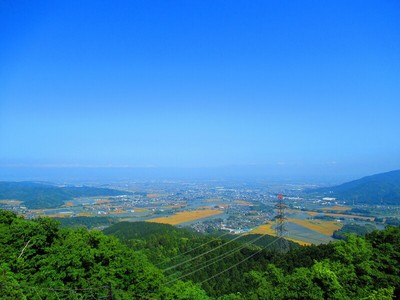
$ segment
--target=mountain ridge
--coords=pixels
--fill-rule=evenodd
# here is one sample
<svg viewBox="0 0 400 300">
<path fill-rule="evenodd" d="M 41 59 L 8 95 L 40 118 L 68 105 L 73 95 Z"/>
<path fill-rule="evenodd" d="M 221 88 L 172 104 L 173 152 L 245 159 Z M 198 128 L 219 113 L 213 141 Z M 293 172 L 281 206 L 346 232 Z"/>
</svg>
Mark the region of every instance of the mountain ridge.
<svg viewBox="0 0 400 300">
<path fill-rule="evenodd" d="M 380 173 L 363 177 L 359 179 L 353 180 L 336 186 L 319 188 L 307 191 L 311 193 L 327 195 L 337 198 L 338 200 L 350 202 L 357 204 L 375 204 L 398 205 L 400 202 L 400 170 L 395 170 L 387 172 Z"/>
</svg>

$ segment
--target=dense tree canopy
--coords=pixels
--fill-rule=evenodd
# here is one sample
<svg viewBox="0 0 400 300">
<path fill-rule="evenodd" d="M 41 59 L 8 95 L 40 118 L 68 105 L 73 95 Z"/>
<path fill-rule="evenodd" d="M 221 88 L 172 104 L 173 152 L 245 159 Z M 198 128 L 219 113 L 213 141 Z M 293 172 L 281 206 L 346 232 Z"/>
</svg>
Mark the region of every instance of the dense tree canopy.
<svg viewBox="0 0 400 300">
<path fill-rule="evenodd" d="M 41 218 L 31 221 L 26 220 L 6 211 L 0 211 L 0 253 L 1 299 L 57 299 L 61 298 L 76 299 L 91 299 L 108 296 L 112 292 L 114 299 L 134 299 L 138 297 L 157 299 L 178 299 L 174 296 L 179 290 L 181 295 L 179 299 L 195 299 L 193 295 L 197 294 L 205 299 L 207 298 L 204 292 L 196 286 L 178 281 L 175 286 L 164 286 L 165 278 L 161 271 L 152 265 L 142 253 L 129 249 L 115 238 L 107 236 L 97 230 L 89 231 L 85 229 L 59 229 L 57 221 L 47 218 Z"/>
<path fill-rule="evenodd" d="M 176 228 L 160 225 L 120 223 L 106 232 L 119 232 L 119 238 L 106 235 L 99 231 L 82 228 L 60 228 L 57 221 L 47 218 L 26 220 L 9 211 L 0 211 L 0 299 L 98 299 L 102 298 L 119 299 L 218 299 L 222 300 L 249 299 L 391 299 L 400 297 L 400 229 L 396 227 L 389 227 L 381 231 L 374 231 L 364 237 L 349 235 L 347 239 L 325 245 L 300 247 L 281 253 L 248 244 L 248 240 L 224 240 L 220 238 L 203 236 Z"/>
</svg>

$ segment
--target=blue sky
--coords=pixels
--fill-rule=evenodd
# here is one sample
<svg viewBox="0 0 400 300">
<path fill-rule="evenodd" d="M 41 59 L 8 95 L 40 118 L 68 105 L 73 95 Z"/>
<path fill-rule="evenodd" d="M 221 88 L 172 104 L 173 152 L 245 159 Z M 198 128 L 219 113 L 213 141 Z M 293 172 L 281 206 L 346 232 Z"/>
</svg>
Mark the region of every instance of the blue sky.
<svg viewBox="0 0 400 300">
<path fill-rule="evenodd" d="M 0 164 L 3 168 L 26 167 L 92 167 L 189 168 L 252 168 L 265 170 L 265 174 L 335 174 L 366 175 L 400 168 L 400 3 L 395 1 L 120 1 L 20 1 L 2 0 L 0 6 Z"/>
</svg>

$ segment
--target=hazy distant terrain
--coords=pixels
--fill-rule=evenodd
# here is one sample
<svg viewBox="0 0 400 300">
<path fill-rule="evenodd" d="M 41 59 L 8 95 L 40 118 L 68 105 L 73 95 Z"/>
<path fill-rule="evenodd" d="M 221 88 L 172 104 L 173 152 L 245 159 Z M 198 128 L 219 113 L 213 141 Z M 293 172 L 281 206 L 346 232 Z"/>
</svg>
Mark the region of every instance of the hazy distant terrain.
<svg viewBox="0 0 400 300">
<path fill-rule="evenodd" d="M 25 206 L 29 208 L 49 208 L 58 207 L 64 204 L 64 202 L 77 197 L 110 196 L 126 195 L 131 193 L 112 189 L 88 187 L 89 186 L 66 186 L 60 187 L 48 184 L 29 182 L 0 182 L 0 200 L 18 200 L 23 201 Z"/>
<path fill-rule="evenodd" d="M 383 204 L 396 205 L 400 204 L 400 170 L 396 170 L 394 171 L 377 174 L 352 181 L 336 186 L 316 189 L 309 192 L 322 193 L 331 197 L 335 197 L 339 200 L 357 204 Z"/>
</svg>

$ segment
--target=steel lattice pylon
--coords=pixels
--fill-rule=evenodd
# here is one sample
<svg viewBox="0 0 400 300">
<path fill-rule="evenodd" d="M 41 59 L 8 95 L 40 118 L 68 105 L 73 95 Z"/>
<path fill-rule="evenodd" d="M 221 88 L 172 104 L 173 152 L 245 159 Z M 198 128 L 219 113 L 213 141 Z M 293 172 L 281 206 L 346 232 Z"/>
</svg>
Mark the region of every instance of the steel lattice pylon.
<svg viewBox="0 0 400 300">
<path fill-rule="evenodd" d="M 288 236 L 288 232 L 286 224 L 287 224 L 287 219 L 285 215 L 285 212 L 286 206 L 284 203 L 284 197 L 282 194 L 278 194 L 277 199 L 278 197 L 278 200 L 275 206 L 276 210 L 277 213 L 275 217 L 276 223 L 275 228 L 277 237 L 279 238 L 278 243 L 278 244 L 280 251 L 285 252 L 289 250 L 289 246 L 288 241 L 284 238 Z"/>
</svg>

